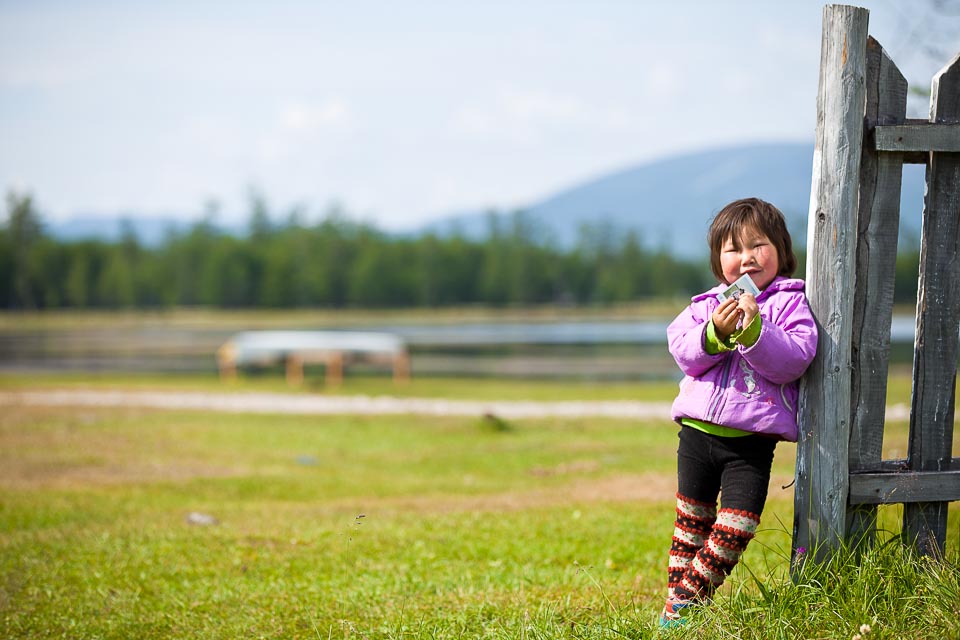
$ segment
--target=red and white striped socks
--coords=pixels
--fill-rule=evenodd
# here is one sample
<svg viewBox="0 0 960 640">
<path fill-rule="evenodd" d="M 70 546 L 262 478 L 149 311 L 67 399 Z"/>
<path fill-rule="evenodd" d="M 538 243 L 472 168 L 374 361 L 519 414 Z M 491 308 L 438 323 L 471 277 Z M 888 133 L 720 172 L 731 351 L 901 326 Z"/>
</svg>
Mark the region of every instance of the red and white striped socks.
<svg viewBox="0 0 960 640">
<path fill-rule="evenodd" d="M 678 493 L 677 500 L 675 527 L 669 554 L 668 583 L 668 598 L 674 599 L 675 591 L 681 584 L 692 562 L 705 543 L 717 518 L 716 505 L 699 502 L 685 497 Z"/>
<path fill-rule="evenodd" d="M 723 582 L 738 562 L 749 541 L 754 537 L 760 520 L 759 515 L 740 510 L 728 509 L 716 510 L 716 505 L 696 501 L 678 494 L 674 535 L 669 555 L 668 586 L 668 600 L 708 599 Z"/>
</svg>

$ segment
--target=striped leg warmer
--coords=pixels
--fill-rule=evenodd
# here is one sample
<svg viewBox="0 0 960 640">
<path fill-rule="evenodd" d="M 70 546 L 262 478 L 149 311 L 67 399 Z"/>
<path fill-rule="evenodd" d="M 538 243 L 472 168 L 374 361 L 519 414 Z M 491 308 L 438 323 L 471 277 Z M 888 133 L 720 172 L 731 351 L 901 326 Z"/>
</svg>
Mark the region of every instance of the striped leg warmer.
<svg viewBox="0 0 960 640">
<path fill-rule="evenodd" d="M 689 566 L 705 543 L 710 534 L 717 516 L 716 505 L 696 501 L 677 493 L 677 500 L 675 528 L 669 555 L 668 580 L 668 598 L 673 598 Z"/>
<path fill-rule="evenodd" d="M 759 523 L 759 515 L 745 511 L 721 508 L 705 544 L 698 551 L 680 580 L 680 584 L 675 587 L 675 593 L 678 598 L 703 599 L 711 597 L 714 590 L 722 584 L 738 562 L 749 541 L 754 537 Z"/>
</svg>

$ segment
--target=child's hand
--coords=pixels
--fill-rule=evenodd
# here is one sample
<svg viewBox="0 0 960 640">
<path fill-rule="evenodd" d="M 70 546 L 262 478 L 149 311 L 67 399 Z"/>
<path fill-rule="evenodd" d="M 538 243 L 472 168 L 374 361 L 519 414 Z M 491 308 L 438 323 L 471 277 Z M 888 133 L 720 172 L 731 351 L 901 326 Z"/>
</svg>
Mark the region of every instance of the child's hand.
<svg viewBox="0 0 960 640">
<path fill-rule="evenodd" d="M 751 323 L 758 313 L 759 309 L 754 295 L 750 293 L 744 292 L 739 298 L 738 307 L 742 312 L 742 325 L 745 329 Z"/>
<path fill-rule="evenodd" d="M 725 340 L 735 331 L 743 313 L 739 306 L 739 301 L 733 298 L 728 298 L 715 309 L 711 317 L 717 337 L 721 340 Z"/>
</svg>

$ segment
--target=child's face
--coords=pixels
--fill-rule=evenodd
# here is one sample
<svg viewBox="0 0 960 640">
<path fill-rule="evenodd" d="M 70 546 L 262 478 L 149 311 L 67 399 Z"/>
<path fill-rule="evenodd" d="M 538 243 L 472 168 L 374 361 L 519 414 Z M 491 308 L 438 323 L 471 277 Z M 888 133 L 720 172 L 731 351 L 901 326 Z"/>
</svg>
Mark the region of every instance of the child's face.
<svg viewBox="0 0 960 640">
<path fill-rule="evenodd" d="M 776 248 L 766 235 L 752 228 L 745 228 L 738 238 L 728 237 L 721 246 L 720 261 L 723 274 L 727 284 L 731 284 L 744 274 L 748 274 L 761 291 L 768 286 L 777 275 L 779 271 L 779 260 Z"/>
</svg>

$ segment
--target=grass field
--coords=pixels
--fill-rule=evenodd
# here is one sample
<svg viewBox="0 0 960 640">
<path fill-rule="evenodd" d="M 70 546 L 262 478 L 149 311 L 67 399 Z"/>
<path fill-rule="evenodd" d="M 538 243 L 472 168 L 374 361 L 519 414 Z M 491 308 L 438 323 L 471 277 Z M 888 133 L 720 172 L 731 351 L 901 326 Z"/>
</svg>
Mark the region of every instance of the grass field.
<svg viewBox="0 0 960 640">
<path fill-rule="evenodd" d="M 530 419 L 505 424 L 479 418 L 265 416 L 131 409 L 67 409 L 11 405 L 0 411 L 0 637 L 131 638 L 652 638 L 664 590 L 666 553 L 672 530 L 676 429 L 666 421 Z M 960 573 L 957 569 L 960 525 L 955 507 L 950 520 L 947 562 L 926 564 L 906 557 L 898 544 L 880 545 L 855 563 L 848 558 L 792 583 L 787 576 L 792 510 L 793 445 L 781 444 L 778 451 L 763 528 L 715 602 L 675 637 L 720 638 L 960 638 Z M 562 399 L 671 399 L 673 386 L 603 386 L 475 380 L 420 380 L 399 393 L 442 397 Z M 0 389 L 83 386 L 220 389 L 213 378 L 3 377 Z M 349 380 L 338 393 L 393 393 L 388 379 Z M 890 424 L 885 455 L 896 458 L 906 437 L 906 423 Z M 283 388 L 265 380 L 244 380 L 236 391 Z M 899 530 L 899 508 L 882 509 L 883 526 Z M 892 401 L 910 390 L 901 381 L 890 384 Z"/>
</svg>

